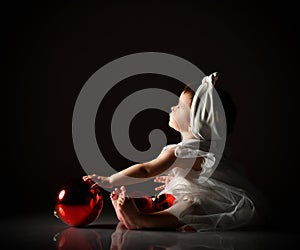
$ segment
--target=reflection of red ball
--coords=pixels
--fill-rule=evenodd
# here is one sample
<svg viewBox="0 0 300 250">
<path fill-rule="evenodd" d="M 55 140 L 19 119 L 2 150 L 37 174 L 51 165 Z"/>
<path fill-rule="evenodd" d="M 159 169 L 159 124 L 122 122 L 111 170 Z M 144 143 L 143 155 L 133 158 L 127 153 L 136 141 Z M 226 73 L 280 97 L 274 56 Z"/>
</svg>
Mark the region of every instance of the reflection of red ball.
<svg viewBox="0 0 300 250">
<path fill-rule="evenodd" d="M 84 226 L 89 224 L 98 218 L 102 210 L 103 206 L 103 197 L 100 189 L 97 185 L 90 181 L 89 182 L 85 182 L 81 179 L 76 179 L 61 188 L 58 193 L 56 199 L 55 209 L 55 213 L 62 221 L 71 226 Z"/>
<path fill-rule="evenodd" d="M 56 235 L 55 235 L 54 239 L 56 242 L 56 249 L 59 250 L 81 249 L 97 249 L 102 250 L 101 238 L 100 234 L 96 233 L 94 230 L 88 229 L 83 229 L 71 227 Z"/>
</svg>

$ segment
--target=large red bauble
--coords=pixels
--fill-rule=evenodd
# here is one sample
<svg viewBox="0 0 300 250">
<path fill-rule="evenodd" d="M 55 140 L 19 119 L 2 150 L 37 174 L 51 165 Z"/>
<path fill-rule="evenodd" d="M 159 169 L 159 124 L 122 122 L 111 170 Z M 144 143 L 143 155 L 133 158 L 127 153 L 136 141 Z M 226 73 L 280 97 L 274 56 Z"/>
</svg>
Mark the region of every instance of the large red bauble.
<svg viewBox="0 0 300 250">
<path fill-rule="evenodd" d="M 56 198 L 55 207 L 55 215 L 68 225 L 78 227 L 87 225 L 97 219 L 101 212 L 103 207 L 103 197 L 99 186 L 92 182 L 84 182 L 82 178 L 73 180 L 61 188 L 58 193 Z"/>
</svg>

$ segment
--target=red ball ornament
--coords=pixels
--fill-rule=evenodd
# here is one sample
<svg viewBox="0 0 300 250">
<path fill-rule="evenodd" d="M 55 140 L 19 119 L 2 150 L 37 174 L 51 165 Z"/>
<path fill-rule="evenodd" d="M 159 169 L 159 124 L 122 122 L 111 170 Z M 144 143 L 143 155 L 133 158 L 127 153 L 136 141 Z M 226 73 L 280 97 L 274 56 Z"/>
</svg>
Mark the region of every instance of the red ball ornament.
<svg viewBox="0 0 300 250">
<path fill-rule="evenodd" d="M 145 213 L 150 213 L 164 210 L 170 207 L 174 204 L 175 198 L 172 194 L 162 194 L 158 196 L 154 196 L 148 197 L 150 196 L 145 196 L 137 198 L 134 198 L 134 201 L 136 205 L 139 210 Z"/>
<path fill-rule="evenodd" d="M 166 193 L 155 197 L 154 202 L 155 211 L 161 211 L 170 207 L 174 204 L 175 200 L 175 198 L 172 194 L 168 194 Z"/>
<path fill-rule="evenodd" d="M 138 209 L 142 212 L 146 213 L 150 213 L 155 212 L 155 208 L 154 206 L 153 199 L 150 197 L 145 196 L 145 197 L 134 198 L 134 201 Z"/>
<path fill-rule="evenodd" d="M 54 214 L 58 217 L 64 222 L 68 225 L 78 227 L 87 225 L 97 219 L 101 212 L 103 207 L 103 197 L 101 192 L 100 187 L 90 180 L 85 182 L 82 178 L 73 180 L 66 185 L 61 188 L 58 193 L 56 198 Z"/>
</svg>

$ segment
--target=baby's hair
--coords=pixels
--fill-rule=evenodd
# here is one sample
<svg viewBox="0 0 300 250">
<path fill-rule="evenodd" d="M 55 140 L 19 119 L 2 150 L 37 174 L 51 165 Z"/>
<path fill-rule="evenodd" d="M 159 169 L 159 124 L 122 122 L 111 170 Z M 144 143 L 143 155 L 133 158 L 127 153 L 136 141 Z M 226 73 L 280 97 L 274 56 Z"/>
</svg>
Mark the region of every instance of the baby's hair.
<svg viewBox="0 0 300 250">
<path fill-rule="evenodd" d="M 215 86 L 215 88 L 219 96 L 223 106 L 226 118 L 227 128 L 227 133 L 229 134 L 232 132 L 236 118 L 237 113 L 236 108 L 236 107 L 233 102 L 232 99 L 228 93 L 221 89 Z M 195 89 L 199 88 L 199 84 L 191 83 L 193 84 L 186 85 L 184 88 L 182 92 L 190 94 L 192 100 L 195 94 L 194 88 Z"/>
<path fill-rule="evenodd" d="M 191 95 L 192 99 L 194 97 L 195 93 L 196 92 L 192 89 L 192 85 L 194 85 L 196 84 L 192 84 L 190 85 L 186 85 L 183 90 L 183 93 L 187 93 Z"/>
<path fill-rule="evenodd" d="M 183 94 L 187 94 L 191 97 L 191 101 L 190 106 L 192 103 L 192 101 L 194 97 L 195 93 L 194 89 L 197 89 L 199 85 L 200 84 L 193 84 L 195 83 L 187 85 L 186 85 L 183 90 L 182 92 Z"/>
</svg>

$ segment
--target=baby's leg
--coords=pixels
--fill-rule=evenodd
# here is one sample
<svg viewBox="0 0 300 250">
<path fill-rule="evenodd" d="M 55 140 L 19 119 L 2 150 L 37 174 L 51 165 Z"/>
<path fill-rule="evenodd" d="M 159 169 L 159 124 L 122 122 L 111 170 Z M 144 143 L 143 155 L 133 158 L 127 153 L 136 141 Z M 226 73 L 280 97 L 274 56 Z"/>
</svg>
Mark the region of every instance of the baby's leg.
<svg viewBox="0 0 300 250">
<path fill-rule="evenodd" d="M 119 196 L 117 203 L 117 209 L 122 217 L 123 218 L 123 222 L 128 229 L 162 229 L 173 230 L 183 226 L 178 220 L 175 216 L 165 211 L 163 211 L 152 213 L 143 213 L 139 211 L 135 204 L 133 199 L 126 197 L 126 191 L 125 187 L 121 187 L 122 191 Z"/>
<path fill-rule="evenodd" d="M 120 191 L 118 188 L 114 188 L 116 189 L 110 194 L 111 201 L 115 210 L 117 217 L 120 222 L 123 222 L 123 218 L 118 209 L 117 208 L 117 202 L 119 197 Z"/>
</svg>

